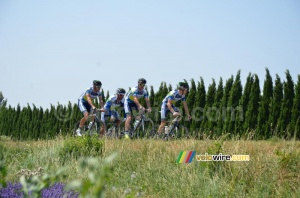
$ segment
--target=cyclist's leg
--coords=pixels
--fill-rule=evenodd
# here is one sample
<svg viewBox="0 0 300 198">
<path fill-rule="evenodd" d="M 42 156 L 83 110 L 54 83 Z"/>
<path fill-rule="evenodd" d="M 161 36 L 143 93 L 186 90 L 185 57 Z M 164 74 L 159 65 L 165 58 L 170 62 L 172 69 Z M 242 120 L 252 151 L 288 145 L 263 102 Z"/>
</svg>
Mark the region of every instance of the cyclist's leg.
<svg viewBox="0 0 300 198">
<path fill-rule="evenodd" d="M 107 114 L 107 112 L 101 112 L 101 122 L 103 123 L 100 129 L 99 134 L 101 136 L 103 136 L 104 135 L 106 130 L 107 130 L 106 126 L 106 122 L 105 118 Z"/>
<path fill-rule="evenodd" d="M 159 135 L 163 133 L 164 132 L 164 128 L 166 124 L 166 119 L 168 112 L 169 112 L 167 107 L 166 104 L 162 103 L 161 108 L 161 121 L 160 125 L 158 129 L 158 133 Z"/>
<path fill-rule="evenodd" d="M 136 112 L 138 108 L 136 104 L 134 103 L 128 103 L 125 99 L 124 107 L 126 116 L 125 129 L 125 138 L 129 137 L 127 136 L 129 135 L 133 135 L 131 134 L 130 134 L 131 122 L 133 115 L 133 110 L 136 110 Z"/>
<path fill-rule="evenodd" d="M 79 123 L 78 129 L 76 131 L 76 135 L 81 136 L 82 136 L 81 131 L 82 133 L 82 129 L 85 123 L 88 118 L 89 115 L 88 112 L 90 109 L 91 108 L 90 105 L 89 105 L 85 103 L 81 100 L 79 98 L 78 102 L 78 106 L 83 115 L 83 116 Z"/>
<path fill-rule="evenodd" d="M 126 117 L 125 126 L 125 132 L 124 130 L 125 139 L 126 139 L 130 138 L 129 131 L 130 133 L 129 129 L 130 131 L 130 125 L 132 117 L 132 111 L 131 106 L 133 106 L 129 103 L 128 102 L 126 99 L 124 103 L 124 108 Z"/>
<path fill-rule="evenodd" d="M 125 110 L 126 116 L 125 130 L 130 130 L 130 124 L 132 119 L 134 115 L 133 116 L 133 111 L 137 111 L 138 108 L 137 108 L 136 104 L 132 103 L 128 103 L 128 110 L 126 106 Z"/>
<path fill-rule="evenodd" d="M 91 107 L 88 103 L 84 102 L 81 100 L 79 100 L 78 104 L 80 109 L 84 116 L 83 117 L 80 121 L 80 123 L 79 127 L 82 128 L 86 121 L 87 121 Z"/>
<path fill-rule="evenodd" d="M 111 114 L 115 119 L 116 125 L 119 126 L 120 124 L 120 117 L 117 111 L 113 110 L 111 113 Z"/>
<path fill-rule="evenodd" d="M 125 100 L 124 104 L 124 108 L 126 117 L 125 126 L 125 132 L 128 132 L 130 128 L 130 124 L 132 117 L 132 112 L 131 107 L 127 100 Z"/>
</svg>

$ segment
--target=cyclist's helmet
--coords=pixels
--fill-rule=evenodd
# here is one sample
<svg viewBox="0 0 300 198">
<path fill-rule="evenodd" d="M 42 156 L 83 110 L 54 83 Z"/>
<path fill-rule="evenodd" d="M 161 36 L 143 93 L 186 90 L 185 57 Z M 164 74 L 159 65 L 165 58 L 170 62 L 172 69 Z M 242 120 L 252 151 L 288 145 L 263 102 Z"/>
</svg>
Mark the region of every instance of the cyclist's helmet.
<svg viewBox="0 0 300 198">
<path fill-rule="evenodd" d="M 118 88 L 116 91 L 116 94 L 120 94 L 125 95 L 126 91 L 122 88 Z"/>
<path fill-rule="evenodd" d="M 146 84 L 147 81 L 143 78 L 140 78 L 138 81 L 138 83 Z"/>
<path fill-rule="evenodd" d="M 183 90 L 184 89 L 189 90 L 189 86 L 188 83 L 184 82 L 179 82 L 177 86 L 178 89 L 182 89 Z"/>
<path fill-rule="evenodd" d="M 102 83 L 98 80 L 94 80 L 93 83 L 94 86 L 98 86 L 101 87 L 102 85 Z"/>
</svg>

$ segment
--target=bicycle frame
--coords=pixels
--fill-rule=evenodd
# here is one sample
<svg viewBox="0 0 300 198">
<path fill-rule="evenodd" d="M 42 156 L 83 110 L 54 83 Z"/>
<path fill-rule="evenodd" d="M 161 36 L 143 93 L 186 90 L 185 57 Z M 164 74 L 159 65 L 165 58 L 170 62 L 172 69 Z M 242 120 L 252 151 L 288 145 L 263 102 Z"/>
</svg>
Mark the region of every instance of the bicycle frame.
<svg viewBox="0 0 300 198">
<path fill-rule="evenodd" d="M 181 116 L 176 116 L 171 122 L 168 127 L 168 131 L 166 135 L 165 133 L 164 139 L 167 140 L 170 138 L 174 139 L 175 138 L 181 137 L 181 135 L 186 136 L 184 137 L 188 137 L 188 135 L 189 133 L 187 128 L 179 123 L 182 118 Z M 183 134 L 179 133 L 182 132 L 183 132 Z M 180 131 L 181 130 L 183 131 Z"/>
<path fill-rule="evenodd" d="M 121 131 L 117 129 L 120 129 L 120 125 L 118 127 L 117 122 L 120 121 L 120 124 L 124 121 L 118 120 L 114 120 L 114 121 L 110 123 L 111 125 L 109 128 L 109 124 L 105 124 L 106 126 L 106 130 L 105 135 L 108 137 L 120 138 L 118 137 L 122 134 L 118 133 Z"/>
<path fill-rule="evenodd" d="M 153 121 L 149 118 L 148 119 L 145 115 L 146 112 L 147 114 L 147 110 L 143 111 L 142 111 L 137 114 L 141 117 L 140 118 L 136 124 L 131 132 L 131 137 L 137 136 L 135 137 L 139 138 L 140 137 L 140 133 L 139 135 L 138 131 L 140 128 L 142 132 L 142 137 L 149 135 L 152 136 L 154 132 L 154 125 Z M 145 127 L 145 122 L 150 122 L 152 126 L 149 133 L 148 135 Z M 135 118 L 134 124 L 135 123 L 137 119 Z"/>
<path fill-rule="evenodd" d="M 83 127 L 82 133 L 86 135 L 92 135 L 96 133 L 97 134 L 98 134 L 100 129 L 100 125 L 103 124 L 99 116 L 100 109 L 97 109 L 95 113 L 94 111 L 93 114 L 89 115 L 89 119 L 88 119 Z M 79 121 L 75 124 L 75 128 L 73 134 L 75 137 L 75 132 L 78 127 L 79 127 L 80 121 Z M 94 118 L 92 122 L 92 124 L 89 128 L 88 126 L 89 122 L 87 121 L 92 119 L 93 116 Z"/>
</svg>

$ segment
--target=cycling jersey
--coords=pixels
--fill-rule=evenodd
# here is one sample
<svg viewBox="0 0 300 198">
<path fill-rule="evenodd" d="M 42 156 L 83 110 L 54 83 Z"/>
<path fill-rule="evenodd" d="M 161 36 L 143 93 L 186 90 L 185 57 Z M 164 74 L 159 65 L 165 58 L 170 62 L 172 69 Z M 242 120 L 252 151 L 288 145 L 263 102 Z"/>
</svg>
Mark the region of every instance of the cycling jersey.
<svg viewBox="0 0 300 198">
<path fill-rule="evenodd" d="M 170 99 L 172 104 L 174 104 L 178 101 L 180 100 L 185 101 L 186 101 L 186 99 L 185 95 L 180 95 L 178 90 L 172 90 L 174 91 L 170 91 L 167 95 L 162 102 L 165 104 L 167 104 L 169 99 Z"/>
<path fill-rule="evenodd" d="M 107 111 L 101 113 L 101 119 L 104 123 L 108 117 L 113 116 L 118 120 L 120 120 L 119 111 L 120 111 L 124 110 L 119 108 L 124 106 L 124 98 L 120 101 L 117 100 L 118 95 L 113 95 L 115 96 L 111 96 L 106 102 L 104 106 L 104 109 Z M 124 117 L 125 119 L 125 115 L 124 113 Z"/>
<path fill-rule="evenodd" d="M 78 105 L 81 112 L 84 113 L 85 111 L 89 112 L 91 111 L 91 107 L 87 100 L 87 98 L 86 94 L 88 93 L 90 95 L 91 99 L 94 99 L 103 95 L 101 93 L 99 89 L 99 92 L 95 92 L 93 91 L 93 87 L 90 87 L 92 88 L 88 88 L 85 92 L 82 93 L 78 99 Z"/>
<path fill-rule="evenodd" d="M 124 102 L 125 98 L 124 98 L 120 101 L 117 100 L 117 95 L 113 95 L 115 96 L 111 96 L 106 102 L 104 106 L 104 109 L 107 110 L 115 110 L 124 105 Z"/>
<path fill-rule="evenodd" d="M 84 92 L 80 95 L 79 100 L 86 101 L 87 103 L 87 96 L 85 95 L 89 94 L 92 100 L 93 99 L 94 99 L 98 97 L 102 96 L 102 94 L 100 90 L 98 92 L 94 92 L 93 87 L 88 88 L 85 92 Z"/>
<path fill-rule="evenodd" d="M 169 92 L 162 102 L 161 109 L 161 120 L 165 120 L 167 116 L 167 115 L 170 111 L 168 107 L 167 106 L 168 101 L 170 98 L 172 106 L 172 107 L 175 112 L 179 112 L 179 111 L 174 105 L 176 102 L 181 100 L 182 101 L 186 101 L 186 99 L 185 95 L 180 95 L 178 92 L 178 90 L 174 90 L 170 92 Z"/>
<path fill-rule="evenodd" d="M 148 98 L 148 92 L 144 89 L 140 90 L 139 91 L 138 86 L 132 88 L 131 89 L 129 92 L 128 91 L 125 97 L 125 101 L 127 101 L 129 103 L 134 103 L 134 97 L 137 97 L 139 99 L 143 97 L 146 98 Z"/>
<path fill-rule="evenodd" d="M 126 114 L 132 113 L 132 110 L 138 110 L 138 108 L 134 101 L 134 97 L 137 97 L 139 99 L 143 97 L 146 98 L 148 98 L 148 94 L 146 90 L 144 89 L 140 90 L 139 91 L 138 86 L 131 88 L 131 90 L 126 94 L 125 99 L 124 105 L 125 113 Z"/>
</svg>

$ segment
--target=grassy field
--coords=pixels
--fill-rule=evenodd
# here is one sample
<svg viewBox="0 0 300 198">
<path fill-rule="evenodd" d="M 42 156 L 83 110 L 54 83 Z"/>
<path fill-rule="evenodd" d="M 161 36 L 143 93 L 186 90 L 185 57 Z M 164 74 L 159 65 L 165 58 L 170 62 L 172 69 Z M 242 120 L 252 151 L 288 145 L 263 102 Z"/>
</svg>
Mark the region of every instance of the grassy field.
<svg viewBox="0 0 300 198">
<path fill-rule="evenodd" d="M 113 197 L 236 197 L 300 197 L 300 142 L 275 139 L 266 141 L 240 141 L 228 140 L 224 141 L 206 140 L 182 140 L 165 142 L 160 140 L 104 140 L 104 148 L 97 158 L 101 167 L 104 158 L 117 151 L 118 157 L 109 165 L 112 169 L 106 182 L 106 197 Z M 64 146 L 65 138 L 60 137 L 55 140 L 47 141 L 36 141 L 16 142 L 9 140 L 0 140 L 4 148 L 4 158 L 8 174 L 4 180 L 9 181 L 18 181 L 23 170 L 37 171 L 42 166 L 43 172 L 52 173 L 56 172 L 63 166 L 67 167 L 65 177 L 60 178 L 61 182 L 67 183 L 77 179 L 86 180 L 89 171 L 80 172 L 78 159 L 70 158 L 62 163 L 60 152 Z M 195 159 L 189 164 L 183 163 L 175 164 L 180 151 L 189 151 L 194 150 L 198 154 L 241 154 L 250 155 L 250 161 L 242 162 L 200 162 Z"/>
</svg>

